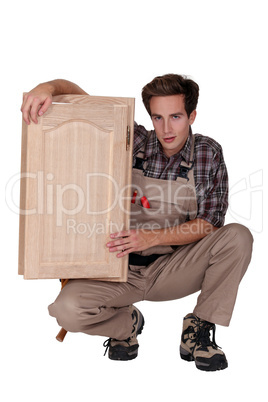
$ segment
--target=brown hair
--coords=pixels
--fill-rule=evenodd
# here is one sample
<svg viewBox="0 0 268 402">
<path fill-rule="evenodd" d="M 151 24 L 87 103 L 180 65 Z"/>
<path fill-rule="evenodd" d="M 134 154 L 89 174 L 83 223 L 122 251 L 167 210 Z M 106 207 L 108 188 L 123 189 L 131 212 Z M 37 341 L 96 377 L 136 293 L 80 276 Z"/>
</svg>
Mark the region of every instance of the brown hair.
<svg viewBox="0 0 268 402">
<path fill-rule="evenodd" d="M 184 96 L 185 110 L 189 118 L 191 113 L 195 110 L 197 105 L 199 93 L 199 87 L 197 83 L 190 79 L 185 76 L 174 74 L 168 74 L 156 77 L 149 83 L 143 87 L 142 92 L 142 98 L 145 108 L 151 116 L 150 104 L 150 100 L 152 96 L 164 96 L 175 95 L 180 94 Z"/>
</svg>

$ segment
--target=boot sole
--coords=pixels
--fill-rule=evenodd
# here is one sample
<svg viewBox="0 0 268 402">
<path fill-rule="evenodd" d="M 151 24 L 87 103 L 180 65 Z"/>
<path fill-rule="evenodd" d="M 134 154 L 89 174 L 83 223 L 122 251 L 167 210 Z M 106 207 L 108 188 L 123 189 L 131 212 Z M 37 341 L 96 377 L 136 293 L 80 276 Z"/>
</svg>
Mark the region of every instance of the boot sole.
<svg viewBox="0 0 268 402">
<path fill-rule="evenodd" d="M 110 345 L 108 355 L 109 359 L 113 360 L 122 361 L 126 361 L 135 359 L 138 355 L 138 352 L 139 344 L 127 347 L 120 345 L 112 347 Z M 144 317 L 142 315 L 142 320 L 141 325 L 137 332 L 137 336 L 141 334 L 145 323 Z"/>
<path fill-rule="evenodd" d="M 216 354 L 210 358 L 205 358 L 199 357 L 195 359 L 192 355 L 192 354 L 187 351 L 181 347 L 180 348 L 180 355 L 182 359 L 189 362 L 191 361 L 195 361 L 195 364 L 198 369 L 204 371 L 213 371 L 222 370 L 228 367 L 228 363 L 226 359 L 225 355 Z"/>
<path fill-rule="evenodd" d="M 138 349 L 139 345 L 134 345 L 130 347 L 126 347 L 119 345 L 115 347 L 110 347 L 108 357 L 110 358 L 108 359 L 119 361 L 125 361 L 132 360 L 136 358 L 138 354 Z"/>
</svg>

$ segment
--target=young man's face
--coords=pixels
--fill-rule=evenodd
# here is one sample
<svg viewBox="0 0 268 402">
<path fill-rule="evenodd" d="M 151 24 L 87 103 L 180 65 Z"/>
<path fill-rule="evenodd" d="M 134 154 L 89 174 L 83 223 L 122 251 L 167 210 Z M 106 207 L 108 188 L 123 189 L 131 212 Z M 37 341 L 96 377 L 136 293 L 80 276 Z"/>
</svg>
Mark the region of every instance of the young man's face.
<svg viewBox="0 0 268 402">
<path fill-rule="evenodd" d="M 193 111 L 189 118 L 185 110 L 183 95 L 172 95 L 170 96 L 153 96 L 150 101 L 151 117 L 157 137 L 160 142 L 167 157 L 174 155 L 182 149 L 187 139 L 189 132 L 189 126 L 194 122 L 196 115 L 196 111 Z"/>
</svg>

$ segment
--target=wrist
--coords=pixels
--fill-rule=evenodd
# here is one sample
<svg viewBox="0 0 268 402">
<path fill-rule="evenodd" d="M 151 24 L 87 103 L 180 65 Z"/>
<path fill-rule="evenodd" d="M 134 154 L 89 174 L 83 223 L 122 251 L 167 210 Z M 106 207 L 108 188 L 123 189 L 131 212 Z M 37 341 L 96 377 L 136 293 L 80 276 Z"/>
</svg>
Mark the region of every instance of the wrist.
<svg viewBox="0 0 268 402">
<path fill-rule="evenodd" d="M 164 232 L 165 229 L 153 229 L 149 231 L 151 232 L 150 233 L 149 240 L 150 247 L 153 247 L 158 246 L 163 244 L 163 240 Z"/>
<path fill-rule="evenodd" d="M 42 92 L 46 92 L 53 96 L 61 94 L 61 91 L 59 86 L 56 81 L 52 81 L 41 83 L 35 88 L 39 90 Z"/>
<path fill-rule="evenodd" d="M 62 79 L 58 79 L 50 81 L 39 84 L 39 85 L 33 89 L 36 91 L 36 90 L 40 92 L 41 93 L 47 93 L 51 95 L 52 96 L 68 94 L 88 95 L 84 90 L 74 83 L 70 81 Z"/>
</svg>

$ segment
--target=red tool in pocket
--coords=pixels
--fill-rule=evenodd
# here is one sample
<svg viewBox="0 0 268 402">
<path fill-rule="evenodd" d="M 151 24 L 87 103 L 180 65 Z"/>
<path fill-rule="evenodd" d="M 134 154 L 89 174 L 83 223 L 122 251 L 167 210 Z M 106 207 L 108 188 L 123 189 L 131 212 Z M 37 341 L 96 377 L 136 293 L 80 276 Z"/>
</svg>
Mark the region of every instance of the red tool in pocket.
<svg viewBox="0 0 268 402">
<path fill-rule="evenodd" d="M 137 191 L 136 189 L 133 193 L 133 194 L 132 198 L 131 203 L 135 204 L 135 200 L 137 195 Z"/>
<path fill-rule="evenodd" d="M 141 203 L 144 208 L 150 208 L 150 205 L 146 197 L 144 196 L 142 197 L 141 198 Z"/>
<path fill-rule="evenodd" d="M 145 196 L 142 196 L 140 200 L 143 207 L 146 208 L 150 208 L 150 206 L 149 202 Z M 131 203 L 135 204 L 136 199 L 137 195 L 137 191 L 136 189 L 133 193 L 131 201 Z"/>
</svg>

